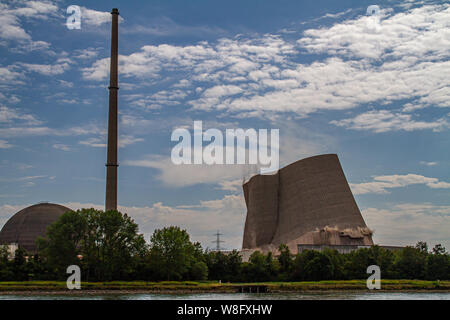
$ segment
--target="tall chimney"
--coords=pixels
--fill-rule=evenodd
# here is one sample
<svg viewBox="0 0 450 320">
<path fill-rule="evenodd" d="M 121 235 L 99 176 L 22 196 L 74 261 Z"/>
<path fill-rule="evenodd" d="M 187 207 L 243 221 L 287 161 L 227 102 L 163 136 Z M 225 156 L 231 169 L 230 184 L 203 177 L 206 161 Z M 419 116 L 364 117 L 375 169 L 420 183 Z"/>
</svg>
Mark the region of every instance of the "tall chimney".
<svg viewBox="0 0 450 320">
<path fill-rule="evenodd" d="M 119 12 L 117 8 L 113 8 L 111 13 L 112 15 L 112 28 L 110 70 L 109 101 L 108 137 L 106 172 L 106 192 L 105 211 L 112 210 L 117 210 L 117 173 L 118 163 L 117 159 L 118 139 L 118 112 L 117 108 L 118 84 L 118 20 Z"/>
</svg>

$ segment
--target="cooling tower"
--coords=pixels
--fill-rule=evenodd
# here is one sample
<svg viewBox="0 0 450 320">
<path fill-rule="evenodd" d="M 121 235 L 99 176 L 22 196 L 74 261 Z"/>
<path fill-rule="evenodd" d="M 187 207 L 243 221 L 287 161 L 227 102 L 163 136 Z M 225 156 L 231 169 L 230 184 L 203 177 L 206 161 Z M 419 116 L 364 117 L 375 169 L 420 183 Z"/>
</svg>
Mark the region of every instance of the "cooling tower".
<svg viewBox="0 0 450 320">
<path fill-rule="evenodd" d="M 373 245 L 372 233 L 365 223 L 353 196 L 344 174 L 338 158 L 336 154 L 326 154 L 300 160 L 281 169 L 275 175 L 256 175 L 243 185 L 244 195 L 247 207 L 247 213 L 243 241 L 243 249 L 275 249 L 281 244 L 287 244 L 291 249 L 296 250 L 298 244 L 324 245 Z"/>
</svg>

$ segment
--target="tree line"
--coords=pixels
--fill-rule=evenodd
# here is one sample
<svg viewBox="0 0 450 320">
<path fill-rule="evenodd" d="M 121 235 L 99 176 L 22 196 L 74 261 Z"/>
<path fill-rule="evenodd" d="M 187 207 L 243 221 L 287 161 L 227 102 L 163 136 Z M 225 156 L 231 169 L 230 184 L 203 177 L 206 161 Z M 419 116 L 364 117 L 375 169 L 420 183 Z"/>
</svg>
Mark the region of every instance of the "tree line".
<svg viewBox="0 0 450 320">
<path fill-rule="evenodd" d="M 286 245 L 280 245 L 278 257 L 270 253 L 264 254 L 258 251 L 251 255 L 248 262 L 243 262 L 240 253 L 235 250 L 228 253 L 204 250 L 198 242 L 192 242 L 187 232 L 175 226 L 155 230 L 148 244 L 138 232 L 138 226 L 130 217 L 117 211 L 103 211 L 91 209 L 66 212 L 54 223 L 47 228 L 47 237 L 38 239 L 38 252 L 31 257 L 22 247 L 16 251 L 14 259 L 8 259 L 7 248 L 0 248 L 0 281 L 49 280 L 67 280 L 66 268 L 70 265 L 77 265 L 82 269 L 82 281 L 140 280 L 149 281 L 172 280 L 220 280 L 224 282 L 301 281 L 364 279 L 368 277 L 366 270 L 369 265 L 379 265 L 382 279 L 407 279 L 450 280 L 450 256 L 439 243 L 430 250 L 425 242 L 418 242 L 415 247 L 406 247 L 395 252 L 376 246 L 359 249 L 347 254 L 343 254 L 331 249 L 320 251 L 306 250 L 297 254 L 292 254 Z"/>
</svg>

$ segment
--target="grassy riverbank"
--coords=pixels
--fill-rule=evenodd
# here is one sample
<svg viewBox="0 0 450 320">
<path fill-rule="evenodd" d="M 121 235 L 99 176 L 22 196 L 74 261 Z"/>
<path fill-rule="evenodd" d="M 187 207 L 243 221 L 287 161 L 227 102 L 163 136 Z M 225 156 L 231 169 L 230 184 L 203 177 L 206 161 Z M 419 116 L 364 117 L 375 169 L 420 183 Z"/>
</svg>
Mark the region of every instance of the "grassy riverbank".
<svg viewBox="0 0 450 320">
<path fill-rule="evenodd" d="M 351 280 L 349 281 L 330 281 L 308 282 L 275 282 L 253 283 L 221 283 L 209 281 L 198 282 L 192 281 L 187 281 L 179 282 L 175 281 L 153 282 L 136 281 L 128 282 L 123 281 L 103 282 L 82 282 L 82 291 L 99 291 L 110 292 L 120 291 L 129 292 L 176 293 L 194 292 L 198 293 L 207 292 L 229 293 L 236 292 L 240 292 L 249 288 L 264 287 L 264 291 L 271 292 L 288 292 L 354 290 L 368 290 L 366 286 L 366 280 Z M 50 281 L 26 281 L 22 282 L 0 282 L 0 293 L 21 292 L 70 292 L 66 287 L 66 282 Z M 437 291 L 450 291 L 450 281 L 395 280 L 382 280 L 381 285 L 381 290 L 396 291 L 430 290 Z M 73 290 L 72 292 L 81 292 L 78 290 Z"/>
</svg>

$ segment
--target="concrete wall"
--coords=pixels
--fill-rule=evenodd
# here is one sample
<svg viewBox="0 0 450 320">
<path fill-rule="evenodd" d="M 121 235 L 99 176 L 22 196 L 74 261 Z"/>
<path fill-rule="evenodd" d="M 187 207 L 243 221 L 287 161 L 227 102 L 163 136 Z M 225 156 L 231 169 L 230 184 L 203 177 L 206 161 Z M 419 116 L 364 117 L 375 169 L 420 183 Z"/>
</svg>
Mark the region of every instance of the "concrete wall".
<svg viewBox="0 0 450 320">
<path fill-rule="evenodd" d="M 274 175 L 257 175 L 253 177 L 243 186 L 247 207 L 247 216 L 244 233 L 243 249 L 252 249 L 259 248 L 265 251 L 274 249 L 282 243 L 286 244 L 296 253 L 298 244 L 361 245 L 373 245 L 371 234 L 364 221 L 355 201 L 336 154 L 328 154 L 302 159 L 281 169 Z"/>
</svg>

